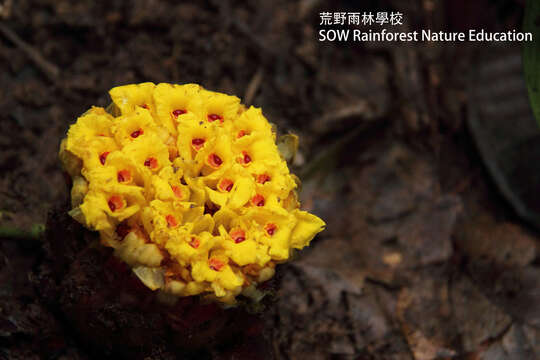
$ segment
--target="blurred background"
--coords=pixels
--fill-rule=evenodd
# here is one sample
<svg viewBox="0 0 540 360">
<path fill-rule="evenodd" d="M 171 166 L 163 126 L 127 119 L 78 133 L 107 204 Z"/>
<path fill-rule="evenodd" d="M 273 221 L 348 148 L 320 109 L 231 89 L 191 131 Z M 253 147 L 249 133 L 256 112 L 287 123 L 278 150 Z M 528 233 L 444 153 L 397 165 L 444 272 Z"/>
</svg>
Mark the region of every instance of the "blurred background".
<svg viewBox="0 0 540 360">
<path fill-rule="evenodd" d="M 282 133 L 293 132 L 300 136 L 300 150 L 291 168 L 302 178 L 302 208 L 313 211 L 329 225 L 293 263 L 281 266 L 282 278 L 277 301 L 269 316 L 274 332 L 271 345 L 278 359 L 537 359 L 540 355 L 540 274 L 539 239 L 535 224 L 537 204 L 536 145 L 537 128 L 532 117 L 523 80 L 520 43 L 335 43 L 317 41 L 321 12 L 400 11 L 404 22 L 393 30 L 406 31 L 425 29 L 452 31 L 521 29 L 524 1 L 504 0 L 465 1 L 393 0 L 196 1 L 136 0 L 126 1 L 0 0 L 0 359 L 91 359 L 59 315 L 40 302 L 40 290 L 30 281 L 44 254 L 37 235 L 54 205 L 65 203 L 69 192 L 57 158 L 59 142 L 75 119 L 91 105 L 108 106 L 108 89 L 121 84 L 144 82 L 198 83 L 210 89 L 240 96 L 245 104 L 258 106 Z"/>
</svg>

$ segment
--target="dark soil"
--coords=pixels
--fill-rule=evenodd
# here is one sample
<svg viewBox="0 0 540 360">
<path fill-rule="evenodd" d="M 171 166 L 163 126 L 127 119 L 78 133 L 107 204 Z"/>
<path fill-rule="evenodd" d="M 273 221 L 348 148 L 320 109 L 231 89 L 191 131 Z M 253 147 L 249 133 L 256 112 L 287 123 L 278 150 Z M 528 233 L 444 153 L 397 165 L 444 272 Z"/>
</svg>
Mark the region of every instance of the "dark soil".
<svg viewBox="0 0 540 360">
<path fill-rule="evenodd" d="M 78 306 L 81 296 L 81 278 L 93 297 L 102 292 L 87 278 L 99 276 L 105 250 L 84 252 L 82 244 L 70 243 L 55 253 L 43 238 L 31 234 L 53 208 L 61 209 L 69 194 L 57 157 L 59 143 L 71 123 L 91 105 L 107 106 L 107 90 L 120 84 L 144 82 L 198 83 L 210 89 L 238 95 L 247 103 L 263 108 L 265 115 L 284 132 L 292 131 L 300 135 L 300 151 L 292 168 L 303 178 L 302 207 L 320 215 L 329 225 L 293 263 L 281 266 L 276 302 L 266 313 L 264 327 L 273 330 L 267 342 L 254 350 L 285 359 L 537 359 L 540 355 L 540 245 L 538 233 L 521 222 L 501 196 L 486 171 L 466 125 L 470 104 L 467 94 L 467 75 L 480 54 L 491 51 L 486 44 L 446 43 L 329 43 L 317 42 L 321 11 L 401 11 L 406 19 L 402 31 L 416 29 L 519 28 L 521 7 L 512 1 L 366 1 L 360 5 L 344 0 L 330 3 L 314 0 L 176 2 L 161 0 L 106 1 L 0 0 L 0 285 L 0 359 L 89 359 L 111 354 L 106 344 L 129 347 L 122 340 L 85 333 Z M 147 324 L 157 345 L 140 351 L 147 359 L 184 358 L 182 351 L 163 350 L 162 341 L 174 341 L 150 311 L 147 318 L 121 321 L 125 329 L 136 323 Z M 232 347 L 212 346 L 205 356 L 218 359 L 255 358 L 246 334 Z M 115 303 L 99 300 L 100 326 L 123 311 Z M 146 335 L 144 327 L 126 334 L 133 342 Z M 508 45 L 508 51 L 519 53 L 520 47 Z M 102 337 L 103 347 L 89 340 Z"/>
</svg>

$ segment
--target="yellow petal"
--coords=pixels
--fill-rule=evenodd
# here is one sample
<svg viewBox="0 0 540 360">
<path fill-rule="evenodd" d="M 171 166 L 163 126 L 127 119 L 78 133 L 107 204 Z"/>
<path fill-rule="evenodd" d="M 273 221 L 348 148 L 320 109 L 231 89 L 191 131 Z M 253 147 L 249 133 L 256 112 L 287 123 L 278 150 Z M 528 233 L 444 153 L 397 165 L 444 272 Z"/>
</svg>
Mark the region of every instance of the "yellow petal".
<svg viewBox="0 0 540 360">
<path fill-rule="evenodd" d="M 117 142 L 123 146 L 124 146 L 132 142 L 138 141 L 151 135 L 157 135 L 157 128 L 149 110 L 142 108 L 136 108 L 134 111 L 116 118 L 112 127 L 112 131 Z"/>
<path fill-rule="evenodd" d="M 201 116 L 201 111 L 202 101 L 199 93 L 201 89 L 199 85 L 195 84 L 175 85 L 163 83 L 157 85 L 154 91 L 154 102 L 156 106 L 157 119 L 159 124 L 167 128 L 173 136 L 177 134 L 177 127 L 184 117 L 192 115 Z"/>
<path fill-rule="evenodd" d="M 292 233 L 291 238 L 291 246 L 295 248 L 300 249 L 308 245 L 315 235 L 320 232 L 324 230 L 326 224 L 318 217 L 305 211 L 300 210 L 296 210 L 292 212 L 298 221 Z"/>
<path fill-rule="evenodd" d="M 147 108 L 152 111 L 156 109 L 153 100 L 153 92 L 156 85 L 148 81 L 147 83 L 125 85 L 112 88 L 109 93 L 113 102 L 120 110 L 122 115 L 128 114 L 134 111 L 138 108 Z"/>
</svg>

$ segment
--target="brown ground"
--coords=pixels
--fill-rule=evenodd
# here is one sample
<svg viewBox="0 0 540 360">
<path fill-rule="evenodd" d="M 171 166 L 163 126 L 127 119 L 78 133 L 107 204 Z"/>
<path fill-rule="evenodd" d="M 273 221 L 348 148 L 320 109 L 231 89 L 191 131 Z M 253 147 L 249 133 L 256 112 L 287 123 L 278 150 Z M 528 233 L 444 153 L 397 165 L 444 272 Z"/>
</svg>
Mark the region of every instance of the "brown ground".
<svg viewBox="0 0 540 360">
<path fill-rule="evenodd" d="M 319 12 L 334 9 L 342 11 L 399 10 L 405 14 L 406 28 L 466 27 L 470 22 L 495 28 L 499 22 L 516 26 L 520 10 L 515 4 L 503 19 L 481 2 L 454 1 L 443 5 L 430 1 L 368 1 L 359 8 L 344 0 L 328 5 L 318 0 L 250 2 L 215 1 L 179 4 L 162 0 L 104 1 L 0 0 L 0 128 L 0 358 L 28 359 L 39 358 L 86 359 L 89 353 L 59 313 L 42 302 L 42 291 L 33 280 L 43 254 L 41 242 L 13 229 L 31 230 L 32 225 L 45 223 L 48 210 L 66 200 L 67 190 L 57 160 L 58 145 L 70 123 L 91 105 L 108 105 L 107 90 L 116 85 L 145 81 L 178 83 L 195 82 L 214 90 L 240 95 L 246 103 L 262 107 L 268 118 L 284 132 L 291 130 L 301 136 L 301 148 L 294 167 L 304 181 L 302 203 L 326 220 L 329 226 L 295 262 L 284 267 L 277 305 L 269 313 L 274 331 L 272 346 L 278 359 L 537 359 L 540 355 L 539 235 L 518 220 L 491 182 L 468 131 L 467 72 L 485 45 L 456 44 L 334 44 L 318 42 Z"/>
</svg>

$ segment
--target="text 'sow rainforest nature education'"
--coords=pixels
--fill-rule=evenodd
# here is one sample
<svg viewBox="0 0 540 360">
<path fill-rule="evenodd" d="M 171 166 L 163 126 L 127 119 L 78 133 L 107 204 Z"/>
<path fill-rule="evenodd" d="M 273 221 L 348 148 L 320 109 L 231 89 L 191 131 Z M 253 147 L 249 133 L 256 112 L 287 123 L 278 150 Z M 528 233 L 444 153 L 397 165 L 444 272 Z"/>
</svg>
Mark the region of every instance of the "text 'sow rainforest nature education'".
<svg viewBox="0 0 540 360">
<path fill-rule="evenodd" d="M 406 32 L 390 32 L 385 29 L 378 31 L 369 30 L 365 31 L 358 29 L 320 29 L 318 40 L 322 42 L 327 41 L 332 42 L 336 41 L 343 42 L 349 41 L 356 42 L 418 42 L 422 41 L 441 42 L 529 42 L 533 40 L 532 33 L 527 32 L 525 33 L 514 30 L 503 32 L 487 32 L 481 29 L 480 30 L 472 29 L 467 32 L 449 32 L 426 30 Z"/>
</svg>

